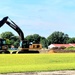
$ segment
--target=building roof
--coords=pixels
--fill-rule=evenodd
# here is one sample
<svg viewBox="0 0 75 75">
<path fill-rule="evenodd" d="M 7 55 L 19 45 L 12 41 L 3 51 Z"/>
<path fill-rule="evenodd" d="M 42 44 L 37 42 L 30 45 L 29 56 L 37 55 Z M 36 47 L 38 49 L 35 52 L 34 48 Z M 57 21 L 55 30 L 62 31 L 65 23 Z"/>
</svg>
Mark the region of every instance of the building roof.
<svg viewBox="0 0 75 75">
<path fill-rule="evenodd" d="M 48 46 L 51 47 L 62 47 L 60 46 L 69 47 L 74 46 L 75 48 L 75 44 L 73 43 L 74 44 L 69 43 L 71 44 L 52 44 Z"/>
</svg>

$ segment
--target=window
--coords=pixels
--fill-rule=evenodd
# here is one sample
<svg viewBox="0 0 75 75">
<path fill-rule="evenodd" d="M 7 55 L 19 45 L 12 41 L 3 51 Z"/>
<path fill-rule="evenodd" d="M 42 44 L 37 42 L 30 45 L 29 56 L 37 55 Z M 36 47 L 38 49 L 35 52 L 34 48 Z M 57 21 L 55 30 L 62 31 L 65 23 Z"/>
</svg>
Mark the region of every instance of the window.
<svg viewBox="0 0 75 75">
<path fill-rule="evenodd" d="M 3 44 L 6 44 L 6 41 L 4 39 Z"/>
</svg>

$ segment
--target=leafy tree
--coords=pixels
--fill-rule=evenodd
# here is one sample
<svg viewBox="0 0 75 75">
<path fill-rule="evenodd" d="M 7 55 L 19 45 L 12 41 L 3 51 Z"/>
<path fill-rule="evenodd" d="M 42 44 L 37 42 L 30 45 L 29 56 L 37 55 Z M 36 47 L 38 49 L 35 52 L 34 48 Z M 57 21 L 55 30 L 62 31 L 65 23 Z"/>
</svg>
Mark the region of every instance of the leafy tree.
<svg viewBox="0 0 75 75">
<path fill-rule="evenodd" d="M 40 38 L 42 37 L 37 34 L 35 34 L 33 35 L 34 43 L 40 43 Z"/>
<path fill-rule="evenodd" d="M 3 32 L 1 35 L 2 38 L 9 39 L 13 36 L 15 35 L 11 32 Z"/>
<path fill-rule="evenodd" d="M 63 32 L 56 31 L 54 32 L 47 38 L 48 40 L 48 44 L 55 43 L 60 43 L 58 44 L 63 43 L 67 43 L 68 38 L 69 40 L 68 34 L 64 34 Z"/>
<path fill-rule="evenodd" d="M 6 43 L 10 49 L 10 47 L 11 41 L 8 39 L 6 39 Z"/>
<path fill-rule="evenodd" d="M 66 42 L 69 43 L 75 43 L 75 37 L 73 38 L 68 38 L 70 39 Z"/>
<path fill-rule="evenodd" d="M 41 43 L 43 48 L 47 48 L 48 46 L 48 42 L 46 38 L 45 37 L 41 37 L 40 41 L 40 45 Z"/>
<path fill-rule="evenodd" d="M 19 45 L 20 40 L 18 36 L 13 36 L 15 35 L 11 32 L 3 32 L 1 35 L 1 37 L 6 39 L 6 43 L 12 45 L 14 45 L 16 47 L 20 46 Z"/>
<path fill-rule="evenodd" d="M 19 41 L 15 41 L 17 42 L 13 42 L 15 43 L 13 44 L 15 47 L 16 48 L 20 47 L 19 46 Z"/>
<path fill-rule="evenodd" d="M 33 36 L 34 35 L 28 35 L 28 37 L 27 35 L 25 39 L 29 41 L 29 42 L 33 42 L 34 41 Z"/>
<path fill-rule="evenodd" d="M 37 34 L 32 34 L 34 35 L 29 35 L 24 39 L 27 39 L 27 41 L 35 43 L 40 43 L 40 38 L 42 37 Z"/>
<path fill-rule="evenodd" d="M 11 44 L 18 48 L 19 46 L 20 41 L 18 36 L 12 36 L 10 39 Z"/>
<path fill-rule="evenodd" d="M 9 44 L 10 46 L 10 42 L 11 43 L 9 39 L 6 39 L 6 44 Z"/>
<path fill-rule="evenodd" d="M 11 41 L 10 39 L 10 44 L 12 44 L 13 45 L 15 41 L 12 39 Z"/>
<path fill-rule="evenodd" d="M 63 43 L 67 43 L 67 41 L 68 41 L 70 37 L 69 38 L 68 34 L 64 34 L 63 39 L 64 39 Z"/>
<path fill-rule="evenodd" d="M 13 41 L 20 40 L 18 36 L 11 36 L 10 40 L 15 40 Z"/>
</svg>

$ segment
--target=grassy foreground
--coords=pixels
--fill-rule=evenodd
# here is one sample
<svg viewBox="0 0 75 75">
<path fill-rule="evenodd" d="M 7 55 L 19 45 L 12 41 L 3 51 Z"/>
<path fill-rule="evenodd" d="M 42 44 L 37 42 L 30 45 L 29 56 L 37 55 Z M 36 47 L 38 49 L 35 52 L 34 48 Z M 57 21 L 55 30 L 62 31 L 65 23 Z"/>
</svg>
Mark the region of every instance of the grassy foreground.
<svg viewBox="0 0 75 75">
<path fill-rule="evenodd" d="M 59 53 L 55 53 L 51 54 L 0 54 L 0 73 L 16 72 L 24 72 L 39 71 L 45 71 L 60 70 L 75 70 L 75 54 L 73 53 L 66 53 L 62 54 L 64 53 L 57 54 Z"/>
</svg>

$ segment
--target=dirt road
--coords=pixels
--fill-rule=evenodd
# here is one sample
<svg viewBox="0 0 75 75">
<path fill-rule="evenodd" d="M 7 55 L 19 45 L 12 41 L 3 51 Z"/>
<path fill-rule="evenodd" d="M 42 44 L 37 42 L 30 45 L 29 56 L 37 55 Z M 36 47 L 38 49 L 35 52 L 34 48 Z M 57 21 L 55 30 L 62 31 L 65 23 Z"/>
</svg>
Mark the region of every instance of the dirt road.
<svg viewBox="0 0 75 75">
<path fill-rule="evenodd" d="M 12 73 L 4 74 L 0 74 L 1 75 L 75 75 L 75 70 L 67 70 L 65 71 L 58 71 L 46 72 L 33 72 L 21 73 Z"/>
</svg>

